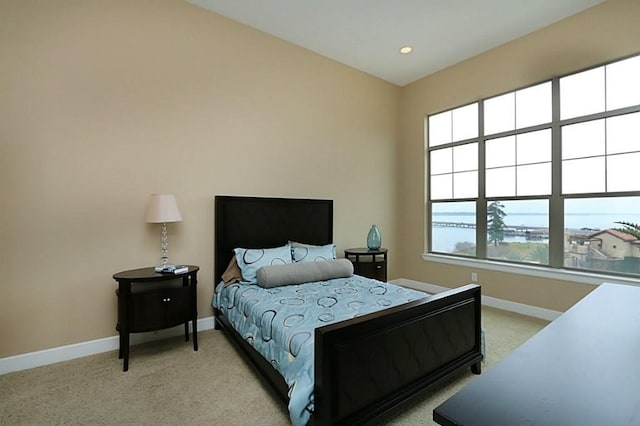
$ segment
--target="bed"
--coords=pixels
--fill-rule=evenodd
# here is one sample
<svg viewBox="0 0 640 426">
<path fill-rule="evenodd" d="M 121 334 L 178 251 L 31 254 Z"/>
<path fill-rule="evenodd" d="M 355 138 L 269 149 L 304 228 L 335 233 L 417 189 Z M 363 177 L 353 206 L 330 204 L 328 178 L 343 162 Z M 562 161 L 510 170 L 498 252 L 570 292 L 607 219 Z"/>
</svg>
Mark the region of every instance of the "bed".
<svg viewBox="0 0 640 426">
<path fill-rule="evenodd" d="M 469 367 L 476 375 L 482 372 L 480 286 L 468 285 L 459 288 L 434 295 L 417 298 L 407 303 L 315 328 L 313 332 L 312 362 L 313 386 L 313 411 L 308 424 L 320 425 L 365 423 L 399 406 Z M 278 247 L 292 240 L 320 246 L 333 243 L 333 204 L 332 200 L 222 196 L 215 196 L 215 275 L 217 282 L 223 274 L 237 247 L 254 248 Z M 253 348 L 252 342 L 235 330 L 224 310 L 214 307 L 215 328 L 222 330 L 260 374 L 273 388 L 276 395 L 285 403 L 290 403 L 289 385 L 272 364 Z"/>
</svg>

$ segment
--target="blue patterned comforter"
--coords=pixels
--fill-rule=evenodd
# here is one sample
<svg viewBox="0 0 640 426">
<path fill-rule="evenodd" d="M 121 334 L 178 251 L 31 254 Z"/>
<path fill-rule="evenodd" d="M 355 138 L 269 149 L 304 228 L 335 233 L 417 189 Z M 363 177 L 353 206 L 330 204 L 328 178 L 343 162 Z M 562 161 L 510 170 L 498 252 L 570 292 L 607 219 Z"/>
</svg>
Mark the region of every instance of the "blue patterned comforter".
<svg viewBox="0 0 640 426">
<path fill-rule="evenodd" d="M 254 285 L 237 283 L 228 286 L 218 285 L 211 305 L 221 310 L 241 336 L 268 360 L 283 377 L 289 388 L 289 411 L 293 425 L 303 425 L 307 423 L 313 411 L 314 367 L 314 329 L 332 323 L 356 317 L 425 297 L 425 293 L 355 275 L 347 278 L 270 288 L 264 288 Z"/>
</svg>

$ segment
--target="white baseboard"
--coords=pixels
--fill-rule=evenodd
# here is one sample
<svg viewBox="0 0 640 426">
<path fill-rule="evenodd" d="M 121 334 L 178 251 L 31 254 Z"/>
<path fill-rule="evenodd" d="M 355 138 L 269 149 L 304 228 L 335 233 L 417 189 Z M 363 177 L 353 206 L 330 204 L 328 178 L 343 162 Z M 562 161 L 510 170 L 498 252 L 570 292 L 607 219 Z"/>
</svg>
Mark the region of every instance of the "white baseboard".
<svg viewBox="0 0 640 426">
<path fill-rule="evenodd" d="M 119 336 L 113 336 L 105 338 L 58 347 L 4 358 L 0 358 L 0 375 L 8 373 L 32 368 L 101 353 L 118 350 L 119 346 Z M 135 345 L 152 341 L 164 339 L 184 334 L 184 325 L 154 332 L 140 333 L 130 334 L 130 344 Z M 212 329 L 214 325 L 214 317 L 199 318 L 197 323 L 198 331 L 202 331 Z"/>
<path fill-rule="evenodd" d="M 118 350 L 119 346 L 119 336 L 113 336 L 105 338 L 69 345 L 18 355 L 4 358 L 0 358 L 0 375 L 13 372 L 101 353 Z M 491 297 L 482 295 L 482 301 L 483 305 L 514 312 L 525 315 L 551 321 L 563 313 L 547 309 Z M 131 335 L 131 345 L 139 344 L 184 334 L 183 325 L 174 328 L 146 333 L 136 333 Z M 389 282 L 429 293 L 436 293 L 449 290 L 449 288 L 407 279 L 401 278 Z M 198 331 L 211 330 L 214 326 L 213 316 L 198 319 Z"/>
<path fill-rule="evenodd" d="M 561 312 L 539 307 L 519 303 L 482 295 L 482 304 L 487 306 L 509 311 L 549 321 L 553 321 L 563 313 Z M 443 291 L 450 290 L 450 288 L 435 285 L 412 280 L 401 278 L 389 282 L 429 293 L 438 293 Z"/>
</svg>

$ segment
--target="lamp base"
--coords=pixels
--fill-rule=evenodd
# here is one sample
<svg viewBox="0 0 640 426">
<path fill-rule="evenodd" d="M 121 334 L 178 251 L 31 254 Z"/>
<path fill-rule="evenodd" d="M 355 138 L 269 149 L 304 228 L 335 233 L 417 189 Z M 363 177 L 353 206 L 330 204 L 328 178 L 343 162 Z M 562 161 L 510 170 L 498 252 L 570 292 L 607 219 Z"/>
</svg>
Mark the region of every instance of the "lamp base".
<svg viewBox="0 0 640 426">
<path fill-rule="evenodd" d="M 154 267 L 154 271 L 157 272 L 173 272 L 173 271 L 176 267 L 176 265 L 170 264 L 166 264 L 162 265 L 159 265 Z"/>
<path fill-rule="evenodd" d="M 180 274 L 185 273 L 189 271 L 189 269 L 188 265 L 167 265 L 163 267 L 161 266 L 156 266 L 154 270 L 158 273 L 167 274 Z"/>
</svg>

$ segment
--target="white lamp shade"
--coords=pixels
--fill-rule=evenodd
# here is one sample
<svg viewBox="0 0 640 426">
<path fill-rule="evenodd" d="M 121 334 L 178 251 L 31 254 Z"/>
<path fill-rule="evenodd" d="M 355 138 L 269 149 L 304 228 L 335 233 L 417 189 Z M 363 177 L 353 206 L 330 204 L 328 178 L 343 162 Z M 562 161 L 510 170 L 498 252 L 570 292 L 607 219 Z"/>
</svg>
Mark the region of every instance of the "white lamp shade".
<svg viewBox="0 0 640 426">
<path fill-rule="evenodd" d="M 158 223 L 177 222 L 182 221 L 182 217 L 177 205 L 177 204 L 174 194 L 152 194 L 150 198 L 146 214 L 145 221 L 148 223 Z"/>
</svg>

